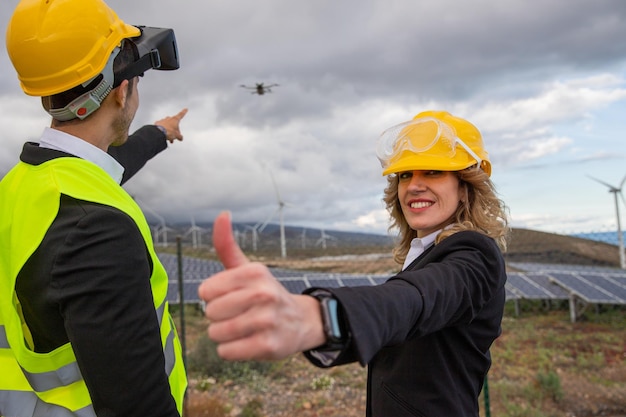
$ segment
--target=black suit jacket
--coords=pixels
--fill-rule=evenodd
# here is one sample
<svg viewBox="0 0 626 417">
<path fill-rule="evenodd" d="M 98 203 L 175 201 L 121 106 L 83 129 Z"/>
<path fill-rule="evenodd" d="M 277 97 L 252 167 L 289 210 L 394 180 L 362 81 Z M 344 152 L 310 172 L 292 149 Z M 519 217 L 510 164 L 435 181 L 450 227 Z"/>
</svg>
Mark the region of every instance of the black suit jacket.
<svg viewBox="0 0 626 417">
<path fill-rule="evenodd" d="M 489 349 L 492 343 L 499 335 L 505 300 L 505 267 L 502 255 L 494 240 L 476 232 L 465 231 L 456 233 L 426 251 L 406 269 L 379 286 L 329 289 L 339 301 L 352 336 L 351 343 L 330 366 L 356 361 L 368 365 L 367 404 L 367 416 L 377 417 L 442 416 L 478 416 L 478 398 L 485 377 L 491 364 Z M 319 366 L 323 365 L 308 352 L 306 357 Z"/>
</svg>

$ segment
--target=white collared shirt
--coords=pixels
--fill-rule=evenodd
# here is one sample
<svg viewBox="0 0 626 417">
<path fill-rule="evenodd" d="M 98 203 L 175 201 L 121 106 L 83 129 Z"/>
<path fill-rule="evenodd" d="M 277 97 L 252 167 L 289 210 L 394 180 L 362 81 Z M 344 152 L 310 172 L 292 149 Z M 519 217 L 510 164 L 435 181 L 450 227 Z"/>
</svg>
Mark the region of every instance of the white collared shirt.
<svg viewBox="0 0 626 417">
<path fill-rule="evenodd" d="M 107 172 L 118 184 L 120 183 L 125 169 L 111 156 L 97 147 L 77 137 L 58 130 L 47 127 L 46 126 L 39 141 L 39 147 L 62 151 L 94 163 Z"/>
<path fill-rule="evenodd" d="M 411 241 L 411 245 L 408 253 L 402 268 L 403 271 L 406 268 L 416 259 L 427 249 L 434 244 L 436 237 L 440 234 L 443 229 L 440 229 L 422 238 L 415 238 Z"/>
</svg>

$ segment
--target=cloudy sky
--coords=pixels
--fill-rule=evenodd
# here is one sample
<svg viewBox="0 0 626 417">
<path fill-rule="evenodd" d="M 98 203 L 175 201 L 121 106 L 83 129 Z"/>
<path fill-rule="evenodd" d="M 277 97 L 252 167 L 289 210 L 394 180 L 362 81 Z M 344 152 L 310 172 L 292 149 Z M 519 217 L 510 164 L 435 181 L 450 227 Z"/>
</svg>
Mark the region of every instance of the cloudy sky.
<svg viewBox="0 0 626 417">
<path fill-rule="evenodd" d="M 264 221 L 275 213 L 277 203 L 272 177 L 286 204 L 284 216 L 286 224 L 333 229 L 385 233 L 388 219 L 381 202 L 385 182 L 373 150 L 380 132 L 427 109 L 443 109 L 472 121 L 481 131 L 492 161 L 494 182 L 509 208 L 513 226 L 564 233 L 616 229 L 615 203 L 607 187 L 591 179 L 589 175 L 617 186 L 626 175 L 626 2 L 622 0 L 471 0 L 367 0 L 269 1 L 186 0 L 108 0 L 108 4 L 128 23 L 175 28 L 182 67 L 176 72 L 150 71 L 140 82 L 141 105 L 133 129 L 187 107 L 190 111 L 181 124 L 185 139 L 157 157 L 125 187 L 139 200 L 149 218 L 157 214 L 170 222 L 182 220 L 211 221 L 221 209 L 232 210 L 234 222 Z M 23 141 L 36 139 L 50 120 L 37 99 L 23 95 L 6 52 L 0 55 L 0 120 L 4 129 L 0 158 L 0 175 L 16 163 Z M 278 84 L 271 93 L 259 97 L 239 85 Z M 17 0 L 1 0 L 0 19 L 4 29 Z M 621 201 L 622 228 L 626 222 L 624 206 Z"/>
</svg>

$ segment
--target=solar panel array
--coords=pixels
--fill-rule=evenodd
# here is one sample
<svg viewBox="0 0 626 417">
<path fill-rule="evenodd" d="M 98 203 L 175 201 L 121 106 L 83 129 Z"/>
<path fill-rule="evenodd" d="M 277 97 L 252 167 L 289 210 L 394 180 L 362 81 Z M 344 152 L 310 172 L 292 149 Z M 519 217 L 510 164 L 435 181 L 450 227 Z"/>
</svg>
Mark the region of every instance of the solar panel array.
<svg viewBox="0 0 626 417">
<path fill-rule="evenodd" d="M 337 287 L 342 286 L 379 285 L 389 278 L 389 275 L 345 274 L 333 274 L 310 271 L 293 270 L 281 268 L 270 268 L 273 274 L 290 293 L 300 294 L 304 289 L 312 287 Z M 183 256 L 181 266 L 183 281 L 183 303 L 201 303 L 197 293 L 198 287 L 205 279 L 218 272 L 223 270 L 223 266 L 220 262 Z M 178 276 L 179 272 L 178 259 L 176 255 L 162 253 L 157 255 L 169 275 L 168 296 L 168 301 L 173 304 L 178 304 L 180 300 L 178 286 Z"/>
<path fill-rule="evenodd" d="M 626 271 L 613 268 L 521 263 L 510 264 L 523 272 L 509 272 L 506 287 L 506 301 L 535 300 L 567 300 L 574 296 L 588 303 L 599 304 L 619 304 L 626 305 Z M 316 287 L 363 286 L 383 284 L 390 275 L 346 274 L 336 274 L 274 268 L 270 268 L 272 272 L 287 290 L 292 293 L 301 293 L 305 288 Z M 185 256 L 182 260 L 183 294 L 185 303 L 201 303 L 197 293 L 198 287 L 202 281 L 223 269 L 222 264 L 216 261 L 205 260 Z M 176 255 L 168 254 L 159 254 L 160 259 L 168 273 L 169 278 L 168 299 L 173 304 L 179 303 L 178 284 L 178 259 Z"/>
<path fill-rule="evenodd" d="M 603 304 L 626 305 L 626 270 L 614 268 L 590 266 L 519 263 L 511 266 L 533 272 L 515 273 L 509 273 L 507 285 L 511 285 L 512 291 L 527 299 L 568 299 L 572 296 L 591 304 Z M 519 282 L 526 278 L 536 281 L 541 289 L 531 288 Z M 551 294 L 546 297 L 541 296 L 538 291 L 546 291 Z"/>
</svg>

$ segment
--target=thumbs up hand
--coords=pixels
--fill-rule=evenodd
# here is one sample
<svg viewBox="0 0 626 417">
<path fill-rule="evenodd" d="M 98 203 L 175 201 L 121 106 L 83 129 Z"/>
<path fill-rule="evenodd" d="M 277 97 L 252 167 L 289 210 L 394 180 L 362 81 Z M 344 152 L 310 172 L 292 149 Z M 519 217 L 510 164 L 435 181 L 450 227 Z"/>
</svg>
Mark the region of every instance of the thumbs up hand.
<svg viewBox="0 0 626 417">
<path fill-rule="evenodd" d="M 218 343 L 218 353 L 222 358 L 230 360 L 248 360 L 281 359 L 294 353 L 314 348 L 325 343 L 319 302 L 311 296 L 291 294 L 275 279 L 268 268 L 260 263 L 250 262 L 235 242 L 232 232 L 230 213 L 224 211 L 214 220 L 213 243 L 217 254 L 226 269 L 206 279 L 199 288 L 199 295 L 206 303 L 205 315 L 210 321 L 208 331 L 209 337 Z"/>
</svg>

